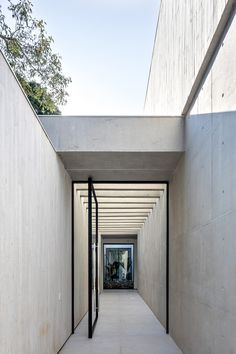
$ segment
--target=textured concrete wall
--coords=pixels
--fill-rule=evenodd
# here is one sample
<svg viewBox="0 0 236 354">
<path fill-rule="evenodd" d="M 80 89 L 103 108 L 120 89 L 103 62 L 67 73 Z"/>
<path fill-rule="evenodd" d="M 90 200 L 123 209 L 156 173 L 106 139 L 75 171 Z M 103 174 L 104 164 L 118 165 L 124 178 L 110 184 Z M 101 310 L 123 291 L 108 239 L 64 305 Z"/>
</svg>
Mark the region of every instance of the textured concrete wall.
<svg viewBox="0 0 236 354">
<path fill-rule="evenodd" d="M 75 327 L 79 323 L 84 316 L 88 310 L 88 217 L 85 206 L 81 202 L 80 196 L 80 192 L 76 190 L 76 186 L 74 186 L 75 190 L 74 197 L 74 258 L 74 320 Z"/>
<path fill-rule="evenodd" d="M 166 192 L 165 190 L 145 223 L 138 236 L 138 289 L 140 294 L 152 310 L 164 327 L 166 324 Z"/>
<path fill-rule="evenodd" d="M 57 156 L 7 64 L 0 53 L 0 228 L 0 354 L 56 354 L 71 332 L 71 181 L 60 160 Z"/>
<path fill-rule="evenodd" d="M 201 66 L 203 60 L 221 17 L 227 0 L 162 0 L 160 8 L 158 27 L 155 43 L 146 100 L 145 111 L 148 114 L 165 115 L 179 115 L 181 114 L 195 79 Z"/>
<path fill-rule="evenodd" d="M 170 318 L 170 330 L 177 343 L 185 353 L 197 354 L 202 353 L 212 353 L 216 354 L 229 353 L 235 353 L 236 347 L 236 339 L 235 335 L 236 325 L 236 280 L 235 276 L 236 262 L 236 240 L 235 236 L 236 222 L 236 194 L 234 190 L 236 181 L 236 141 L 235 137 L 236 125 L 236 63 L 235 59 L 236 47 L 236 19 L 232 24 L 190 116 L 186 120 L 186 152 L 175 173 L 170 191 L 171 199 L 171 243 L 170 257 L 171 261 Z"/>
<path fill-rule="evenodd" d="M 222 43 L 192 110 L 185 123 L 185 153 L 179 162 L 170 185 L 170 333 L 185 354 L 210 354 L 235 353 L 236 343 L 235 333 L 236 325 L 236 282 L 235 278 L 236 260 L 235 256 L 236 248 L 235 230 L 236 226 L 236 195 L 234 191 L 236 180 L 236 63 L 235 59 L 236 47 L 236 22 L 235 17 Z M 157 114 L 180 114 L 183 108 L 206 52 L 218 22 L 222 17 L 224 7 L 236 1 L 163 1 L 161 10 L 146 104 L 146 112 Z"/>
</svg>

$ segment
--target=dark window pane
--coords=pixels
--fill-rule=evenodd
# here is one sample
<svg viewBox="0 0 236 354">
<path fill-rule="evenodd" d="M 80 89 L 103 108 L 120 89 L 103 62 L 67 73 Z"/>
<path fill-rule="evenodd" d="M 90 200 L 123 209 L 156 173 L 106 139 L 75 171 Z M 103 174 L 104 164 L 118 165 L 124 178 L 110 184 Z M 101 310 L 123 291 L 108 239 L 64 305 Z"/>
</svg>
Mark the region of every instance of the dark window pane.
<svg viewBox="0 0 236 354">
<path fill-rule="evenodd" d="M 113 245 L 104 245 L 104 289 L 115 289 L 119 288 L 126 289 L 134 289 L 133 268 L 133 245 L 127 245 L 115 244 Z"/>
</svg>

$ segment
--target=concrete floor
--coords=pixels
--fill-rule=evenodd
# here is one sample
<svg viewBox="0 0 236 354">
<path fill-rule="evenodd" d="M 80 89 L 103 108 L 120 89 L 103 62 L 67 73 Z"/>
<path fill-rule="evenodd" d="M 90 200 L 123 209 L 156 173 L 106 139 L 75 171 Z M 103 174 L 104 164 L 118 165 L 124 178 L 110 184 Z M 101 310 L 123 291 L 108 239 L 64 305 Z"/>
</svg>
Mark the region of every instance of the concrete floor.
<svg viewBox="0 0 236 354">
<path fill-rule="evenodd" d="M 87 316 L 82 320 L 75 333 L 68 341 L 59 354 L 129 354 L 133 353 L 138 354 L 180 354 L 182 353 L 171 338 L 171 337 L 165 334 L 165 330 L 149 308 L 145 303 L 137 292 L 132 290 L 128 291 L 122 290 L 113 291 L 109 290 L 102 293 L 100 297 L 100 308 L 99 317 L 93 339 L 87 339 Z"/>
</svg>

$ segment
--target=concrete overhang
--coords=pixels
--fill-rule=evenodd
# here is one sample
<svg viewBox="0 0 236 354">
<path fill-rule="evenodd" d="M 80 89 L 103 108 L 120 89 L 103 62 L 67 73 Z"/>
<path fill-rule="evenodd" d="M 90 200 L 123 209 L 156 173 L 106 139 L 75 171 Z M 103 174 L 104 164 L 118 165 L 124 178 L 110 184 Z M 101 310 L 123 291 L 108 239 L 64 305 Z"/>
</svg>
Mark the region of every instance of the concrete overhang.
<svg viewBox="0 0 236 354">
<path fill-rule="evenodd" d="M 117 181 L 121 180 L 126 181 L 160 181 L 169 180 L 177 164 L 180 157 L 184 151 L 184 118 L 180 117 L 131 116 L 40 116 L 39 118 L 50 140 L 56 151 L 60 156 L 66 169 L 74 181 L 85 180 L 90 176 L 95 180 L 113 181 Z"/>
</svg>

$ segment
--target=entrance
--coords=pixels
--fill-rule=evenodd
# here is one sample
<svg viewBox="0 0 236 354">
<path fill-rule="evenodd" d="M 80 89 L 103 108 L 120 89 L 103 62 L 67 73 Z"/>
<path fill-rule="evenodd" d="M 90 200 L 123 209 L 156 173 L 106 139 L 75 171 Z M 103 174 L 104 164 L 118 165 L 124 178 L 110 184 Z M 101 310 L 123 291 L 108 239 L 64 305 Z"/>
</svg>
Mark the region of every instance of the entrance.
<svg viewBox="0 0 236 354">
<path fill-rule="evenodd" d="M 99 314 L 99 294 L 104 289 L 141 289 L 146 292 L 148 287 L 142 285 L 153 281 L 153 290 L 159 295 L 160 303 L 156 304 L 162 309 L 162 322 L 166 321 L 166 330 L 168 334 L 169 294 L 169 238 L 168 215 L 168 184 L 164 182 L 107 182 L 99 181 L 93 182 L 91 178 L 86 181 L 73 182 L 72 197 L 73 202 L 72 239 L 72 332 L 88 312 L 88 337 L 92 338 Z M 148 225 L 163 225 L 159 228 Z M 155 255 L 158 255 L 159 263 L 155 260 Z M 161 283 L 153 280 L 154 279 L 161 279 Z M 166 306 L 162 307 L 164 302 Z"/>
<path fill-rule="evenodd" d="M 104 244 L 104 254 L 103 289 L 134 289 L 134 265 L 133 244 Z"/>
</svg>

